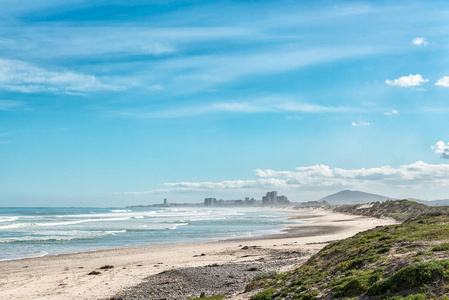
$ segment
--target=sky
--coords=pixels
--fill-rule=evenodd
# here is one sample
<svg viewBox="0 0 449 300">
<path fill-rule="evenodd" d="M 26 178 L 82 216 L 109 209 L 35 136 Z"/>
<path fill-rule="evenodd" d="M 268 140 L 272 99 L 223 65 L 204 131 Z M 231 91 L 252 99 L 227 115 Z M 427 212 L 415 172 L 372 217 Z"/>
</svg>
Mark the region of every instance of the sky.
<svg viewBox="0 0 449 300">
<path fill-rule="evenodd" d="M 276 190 L 293 201 L 312 201 L 344 189 L 359 190 L 396 198 L 449 199 L 449 3 L 444 1 L 158 1 L 16 0 L 0 2 L 0 206 L 118 206 L 161 203 L 165 197 L 171 202 L 202 202 L 207 196 L 222 199 L 261 198 L 267 191 Z"/>
</svg>

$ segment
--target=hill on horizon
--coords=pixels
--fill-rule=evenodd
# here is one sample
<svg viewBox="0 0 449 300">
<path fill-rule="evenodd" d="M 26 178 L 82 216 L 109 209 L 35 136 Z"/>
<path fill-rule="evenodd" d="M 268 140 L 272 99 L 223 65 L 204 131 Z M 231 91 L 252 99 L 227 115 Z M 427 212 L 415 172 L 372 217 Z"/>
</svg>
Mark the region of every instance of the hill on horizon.
<svg viewBox="0 0 449 300">
<path fill-rule="evenodd" d="M 398 200 L 397 198 L 389 197 L 377 194 L 363 192 L 355 190 L 342 190 L 342 191 L 329 195 L 320 199 L 314 202 L 320 202 L 324 201 L 332 205 L 358 204 L 362 204 L 374 202 L 390 200 Z M 449 199 L 428 200 L 424 200 L 413 198 L 403 198 L 413 201 L 430 206 L 449 206 Z"/>
<path fill-rule="evenodd" d="M 334 194 L 324 197 L 317 201 L 325 201 L 331 204 L 337 205 L 350 204 L 361 204 L 381 201 L 385 201 L 390 199 L 394 200 L 396 198 L 393 198 L 381 195 L 369 193 L 358 191 L 347 190 L 343 190 Z"/>
</svg>

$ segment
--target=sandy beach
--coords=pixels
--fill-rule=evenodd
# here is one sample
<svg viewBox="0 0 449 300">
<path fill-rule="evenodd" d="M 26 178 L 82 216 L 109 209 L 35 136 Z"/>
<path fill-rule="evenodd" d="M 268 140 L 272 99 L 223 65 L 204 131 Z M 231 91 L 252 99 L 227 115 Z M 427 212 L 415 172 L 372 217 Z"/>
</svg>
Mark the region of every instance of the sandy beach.
<svg viewBox="0 0 449 300">
<path fill-rule="evenodd" d="M 201 267 L 223 265 L 257 265 L 265 272 L 264 265 L 271 266 L 278 272 L 286 271 L 297 267 L 329 242 L 349 237 L 359 232 L 381 225 L 387 225 L 396 222 L 391 219 L 379 219 L 341 214 L 317 209 L 292 210 L 292 217 L 307 223 L 292 226 L 285 233 L 248 239 L 177 245 L 119 249 L 50 256 L 12 261 L 0 262 L 0 299 L 108 299 L 141 283 L 149 276 L 165 272 L 165 276 L 174 270 Z M 245 299 L 244 295 L 235 294 L 234 299 Z M 195 290 L 197 298 L 201 291 Z"/>
</svg>

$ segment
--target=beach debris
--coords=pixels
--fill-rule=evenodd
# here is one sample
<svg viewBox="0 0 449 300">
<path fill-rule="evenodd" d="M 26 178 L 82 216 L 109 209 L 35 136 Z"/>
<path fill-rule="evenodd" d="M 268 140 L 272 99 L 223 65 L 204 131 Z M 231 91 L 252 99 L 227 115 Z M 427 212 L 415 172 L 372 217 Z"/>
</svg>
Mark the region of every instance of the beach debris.
<svg viewBox="0 0 449 300">
<path fill-rule="evenodd" d="M 240 249 L 242 250 L 255 249 L 261 249 L 262 247 L 254 245 L 252 246 L 244 246 Z"/>
<path fill-rule="evenodd" d="M 105 265 L 101 267 L 98 269 L 106 270 L 114 268 L 114 266 L 110 265 Z"/>
<path fill-rule="evenodd" d="M 206 296 L 204 290 L 202 293 L 201 291 L 200 298 L 205 298 Z"/>
<path fill-rule="evenodd" d="M 256 271 L 260 270 L 256 267 L 252 267 L 246 270 L 252 272 L 254 271 Z"/>
<path fill-rule="evenodd" d="M 199 255 L 195 255 L 192 257 L 196 257 L 205 256 L 207 255 L 203 253 Z"/>
<path fill-rule="evenodd" d="M 90 271 L 92 272 L 88 273 L 88 275 L 98 275 L 102 273 L 98 271 Z"/>
</svg>

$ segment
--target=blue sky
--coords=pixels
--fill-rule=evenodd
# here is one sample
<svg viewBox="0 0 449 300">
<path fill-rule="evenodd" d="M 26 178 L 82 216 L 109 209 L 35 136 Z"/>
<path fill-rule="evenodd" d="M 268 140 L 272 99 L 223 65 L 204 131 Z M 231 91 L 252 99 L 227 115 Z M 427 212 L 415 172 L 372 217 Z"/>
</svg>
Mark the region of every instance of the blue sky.
<svg viewBox="0 0 449 300">
<path fill-rule="evenodd" d="M 0 206 L 113 206 L 160 203 L 164 197 L 173 202 L 200 202 L 206 197 L 229 198 L 260 197 L 268 190 L 277 190 L 293 201 L 313 200 L 343 189 L 356 189 L 399 198 L 410 197 L 426 199 L 449 198 L 449 4 L 445 1 L 104 1 L 26 1 L 0 2 Z"/>
</svg>

